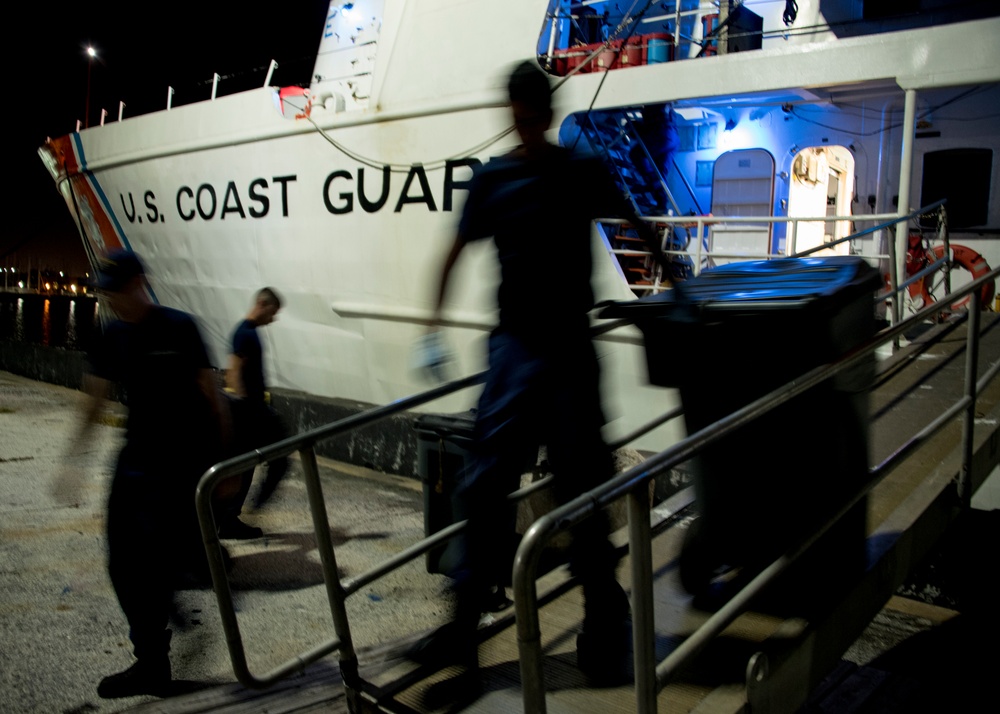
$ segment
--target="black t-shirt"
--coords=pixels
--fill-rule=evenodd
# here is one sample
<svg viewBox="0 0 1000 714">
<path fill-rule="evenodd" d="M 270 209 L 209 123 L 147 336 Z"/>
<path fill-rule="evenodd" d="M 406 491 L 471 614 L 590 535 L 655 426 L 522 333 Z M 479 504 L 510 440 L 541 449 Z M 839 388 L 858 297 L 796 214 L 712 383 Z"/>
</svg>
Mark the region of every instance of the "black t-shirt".
<svg viewBox="0 0 1000 714">
<path fill-rule="evenodd" d="M 559 332 L 560 328 L 585 324 L 583 318 L 593 306 L 591 239 L 591 222 L 595 217 L 621 215 L 624 200 L 602 164 L 594 157 L 571 154 L 568 150 L 554 146 L 550 154 L 541 159 L 529 159 L 513 153 L 491 160 L 477 171 L 473 177 L 459 227 L 459 237 L 467 242 L 492 237 L 496 243 L 501 270 L 501 284 L 498 291 L 501 327 L 523 334 L 548 335 Z"/>
<path fill-rule="evenodd" d="M 232 340 L 232 352 L 242 360 L 241 375 L 246 394 L 246 399 L 255 404 L 264 403 L 265 383 L 263 371 L 263 352 L 256 325 L 252 320 L 245 319 L 235 329 Z"/>
<path fill-rule="evenodd" d="M 212 367 L 196 324 L 188 314 L 167 307 L 153 306 L 141 322 L 131 323 L 117 320 L 109 324 L 89 355 L 93 375 L 120 384 L 124 389 L 128 409 L 127 442 L 133 453 L 151 465 L 164 461 L 175 463 L 182 459 L 185 448 L 196 449 L 213 436 L 214 418 L 209 404 L 198 383 L 199 370 Z"/>
</svg>

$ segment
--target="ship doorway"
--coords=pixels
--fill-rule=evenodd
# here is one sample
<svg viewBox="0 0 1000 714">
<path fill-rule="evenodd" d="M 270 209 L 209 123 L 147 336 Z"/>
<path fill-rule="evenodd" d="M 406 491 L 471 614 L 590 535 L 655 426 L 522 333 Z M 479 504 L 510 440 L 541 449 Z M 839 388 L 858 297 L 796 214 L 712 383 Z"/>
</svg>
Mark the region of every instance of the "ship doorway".
<svg viewBox="0 0 1000 714">
<path fill-rule="evenodd" d="M 830 217 L 851 215 L 851 206 L 854 190 L 854 159 L 847 147 L 837 146 L 806 147 L 793 158 L 790 178 L 787 215 L 791 217 Z M 827 244 L 851 234 L 851 220 L 798 222 L 794 231 L 789 227 L 786 234 L 792 241 L 788 253 L 796 253 Z M 849 255 L 850 248 L 847 242 L 819 252 L 815 255 Z"/>
<path fill-rule="evenodd" d="M 773 156 L 765 149 L 747 149 L 726 152 L 717 158 L 713 173 L 711 214 L 720 217 L 766 217 L 772 214 L 774 190 L 775 162 Z M 728 221 L 712 227 L 710 249 L 713 255 L 713 264 L 718 265 L 745 260 L 766 259 L 771 252 L 772 224 L 763 222 L 745 223 Z"/>
</svg>

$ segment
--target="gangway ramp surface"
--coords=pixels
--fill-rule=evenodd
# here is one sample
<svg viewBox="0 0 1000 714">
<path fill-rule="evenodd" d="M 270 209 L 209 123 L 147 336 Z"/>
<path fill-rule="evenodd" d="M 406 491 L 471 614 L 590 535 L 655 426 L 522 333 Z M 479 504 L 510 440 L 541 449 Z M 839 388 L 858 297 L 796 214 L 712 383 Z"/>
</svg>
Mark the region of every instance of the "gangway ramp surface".
<svg viewBox="0 0 1000 714">
<path fill-rule="evenodd" d="M 781 703 L 804 701 L 826 675 L 834 671 L 844 652 L 893 596 L 902 580 L 945 533 L 960 513 L 953 485 L 961 468 L 961 419 L 956 419 L 888 474 L 868 497 L 869 568 L 865 576 L 847 586 L 847 596 L 812 619 L 785 619 L 751 610 L 738 617 L 658 698 L 659 712 L 735 713 L 752 710 L 794 711 Z M 523 711 L 513 610 L 507 610 L 481 629 L 480 659 L 485 693 L 466 707 L 426 707 L 425 694 L 430 686 L 455 674 L 455 670 L 424 671 L 399 656 L 421 633 L 358 652 L 365 710 L 402 713 L 450 711 L 515 712 Z M 881 380 L 872 395 L 872 463 L 878 463 L 962 394 L 965 359 L 965 324 L 935 326 L 880 366 Z M 583 618 L 579 587 L 572 586 L 564 567 L 541 576 L 538 586 L 548 712 L 635 712 L 635 697 L 631 687 L 591 689 L 575 666 L 575 638 Z M 251 712 L 347 711 L 332 657 L 308 668 L 305 675 L 278 685 L 280 690 L 252 692 L 237 686 L 144 705 L 135 711 L 173 713 L 202 711 Z M 659 507 L 654 516 L 672 523 L 652 541 L 657 659 L 663 658 L 711 615 L 695 607 L 677 580 L 676 561 L 692 496 L 684 490 Z M 977 488 L 1000 461 L 1000 380 L 994 379 L 978 397 L 972 485 Z M 995 314 L 985 314 L 978 372 L 982 375 L 1000 359 L 1000 322 Z M 770 666 L 763 683 L 747 682 L 747 661 L 757 652 L 766 652 Z M 843 697 L 845 709 L 823 708 L 831 714 L 856 710 L 858 695 Z M 623 584 L 630 587 L 627 555 L 618 572 Z M 956 657 L 955 651 L 926 652 L 926 657 Z M 997 540 L 981 544 L 995 555 Z M 818 456 L 836 444 L 817 444 Z M 624 531 L 614 534 L 624 544 Z"/>
</svg>

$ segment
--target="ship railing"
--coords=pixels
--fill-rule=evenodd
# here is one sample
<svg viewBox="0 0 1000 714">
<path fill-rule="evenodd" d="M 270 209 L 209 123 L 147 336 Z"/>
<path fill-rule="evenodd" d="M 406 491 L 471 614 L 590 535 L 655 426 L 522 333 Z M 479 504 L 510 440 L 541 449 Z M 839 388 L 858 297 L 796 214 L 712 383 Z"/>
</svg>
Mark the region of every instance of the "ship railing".
<svg viewBox="0 0 1000 714">
<path fill-rule="evenodd" d="M 882 462 L 870 467 L 865 483 L 840 509 L 811 535 L 767 566 L 662 661 L 656 662 L 652 554 L 651 508 L 648 493 L 648 483 L 749 423 L 830 378 L 861 363 L 880 346 L 934 315 L 935 305 L 928 306 L 906 320 L 885 329 L 834 362 L 816 368 L 615 477 L 604 484 L 539 518 L 524 534 L 514 560 L 513 587 L 524 711 L 539 714 L 546 712 L 545 689 L 536 579 L 542 552 L 551 539 L 571 529 L 619 499 L 627 499 L 636 704 L 639 714 L 656 713 L 658 693 L 689 663 L 748 608 L 756 596 L 785 571 L 864 498 L 894 468 L 957 417 L 962 416 L 962 465 L 955 491 L 958 506 L 969 507 L 973 489 L 972 478 L 973 443 L 977 396 L 1000 373 L 1000 359 L 993 362 L 977 382 L 982 285 L 1000 276 L 998 268 L 947 296 L 951 301 L 969 296 L 969 309 L 955 321 L 967 320 L 966 366 L 963 396 L 910 438 Z M 748 686 L 767 687 L 767 659 L 762 653 L 748 665 Z"/>
<path fill-rule="evenodd" d="M 196 491 L 196 508 L 227 645 L 235 675 L 247 688 L 264 689 L 325 656 L 337 651 L 341 672 L 350 698 L 361 692 L 357 660 L 346 609 L 346 599 L 373 582 L 389 574 L 461 533 L 465 528 L 466 521 L 454 523 L 421 540 L 356 577 L 340 579 L 318 466 L 315 448 L 320 441 L 337 437 L 484 382 L 487 372 L 481 372 L 345 418 L 220 462 L 208 469 L 199 481 Z M 213 504 L 213 493 L 220 482 L 257 466 L 297 452 L 300 458 L 335 635 L 262 674 L 254 674 L 250 669 L 218 533 Z M 683 413 L 677 406 L 608 445 L 617 450 Z M 510 494 L 508 500 L 517 502 L 550 485 L 553 476 L 547 475 Z M 609 322 L 594 329 L 595 335 L 617 328 L 619 324 Z"/>
<path fill-rule="evenodd" d="M 404 551 L 377 567 L 355 578 L 343 580 L 339 576 L 322 486 L 320 481 L 315 446 L 319 441 L 338 436 L 483 382 L 485 373 L 478 373 L 380 407 L 374 408 L 223 461 L 210 467 L 199 481 L 196 492 L 196 507 L 228 649 L 237 680 L 249 688 L 265 688 L 328 654 L 338 652 L 341 671 L 349 692 L 358 690 L 358 665 L 346 609 L 346 598 L 369 583 L 426 552 L 458 530 L 454 525 Z M 335 636 L 315 646 L 259 676 L 250 671 L 219 538 L 212 501 L 215 489 L 222 480 L 296 452 L 300 457 Z"/>
<path fill-rule="evenodd" d="M 319 441 L 340 435 L 483 382 L 486 373 L 479 373 L 341 420 L 216 464 L 205 473 L 197 487 L 196 505 L 229 652 L 237 679 L 249 688 L 265 688 L 330 653 L 337 652 L 347 692 L 352 697 L 362 690 L 346 607 L 346 598 L 460 533 L 466 523 L 456 523 L 420 541 L 355 578 L 340 579 L 314 447 Z M 650 503 L 648 497 L 648 482 L 756 418 L 866 358 L 871 351 L 935 313 L 931 305 L 908 320 L 885 330 L 833 364 L 821 366 L 614 478 L 602 486 L 543 516 L 526 532 L 514 562 L 513 584 L 525 711 L 545 712 L 544 687 L 535 583 L 541 550 L 555 535 L 570 528 L 621 497 L 628 499 L 633 609 L 637 700 L 640 712 L 656 711 L 656 695 L 685 663 L 702 651 L 710 641 L 745 610 L 754 597 L 869 492 L 879 480 L 956 416 L 963 415 L 963 468 L 957 491 L 966 506 L 971 497 L 970 466 L 977 394 L 1000 372 L 1000 361 L 995 362 L 977 383 L 981 285 L 1000 276 L 1000 270 L 995 270 L 948 296 L 951 301 L 969 295 L 967 356 L 964 396 L 881 463 L 869 469 L 870 478 L 856 496 L 810 538 L 770 565 L 662 662 L 656 663 L 653 655 Z M 336 636 L 312 648 L 258 677 L 249 668 L 214 519 L 211 496 L 219 481 L 293 452 L 299 452 Z M 548 484 L 542 480 L 509 496 L 516 501 Z M 677 408 L 645 426 L 643 432 L 681 414 Z M 622 439 L 616 447 L 638 436 L 638 432 Z"/>
<path fill-rule="evenodd" d="M 696 276 L 705 268 L 724 261 L 768 260 L 789 257 L 804 257 L 870 237 L 877 246 L 881 234 L 887 231 L 886 252 L 861 250 L 852 253 L 877 266 L 887 264 L 888 286 L 878 301 L 892 300 L 894 304 L 902 304 L 902 299 L 895 299 L 910 286 L 938 271 L 943 271 L 946 292 L 950 292 L 950 275 L 948 270 L 949 240 L 945 207 L 946 199 L 941 199 L 903 215 L 897 213 L 850 216 L 796 217 L 788 216 L 645 216 L 645 220 L 653 224 L 679 226 L 693 232 L 688 245 L 694 244 L 694 249 L 674 250 L 664 247 L 665 256 L 683 259 L 691 266 L 692 276 Z M 944 257 L 929 264 L 913 275 L 907 275 L 900 281 L 897 268 L 899 253 L 891 231 L 897 226 L 929 214 L 937 217 L 936 239 L 945 245 Z M 712 229 L 753 225 L 771 225 L 786 224 L 788 229 L 783 252 L 772 252 L 770 231 L 762 238 L 768 242 L 760 252 L 711 250 Z M 876 223 L 869 227 L 801 251 L 796 251 L 799 226 L 804 223 L 834 223 L 842 221 Z M 669 285 L 658 277 L 649 284 L 629 284 L 630 289 L 639 292 L 653 293 L 668 289 Z M 610 254 L 626 257 L 652 257 L 647 250 L 609 248 Z M 627 224 L 626 220 L 615 218 L 599 218 L 596 223 L 611 225 Z M 902 314 L 893 311 L 893 322 L 899 322 Z"/>
</svg>

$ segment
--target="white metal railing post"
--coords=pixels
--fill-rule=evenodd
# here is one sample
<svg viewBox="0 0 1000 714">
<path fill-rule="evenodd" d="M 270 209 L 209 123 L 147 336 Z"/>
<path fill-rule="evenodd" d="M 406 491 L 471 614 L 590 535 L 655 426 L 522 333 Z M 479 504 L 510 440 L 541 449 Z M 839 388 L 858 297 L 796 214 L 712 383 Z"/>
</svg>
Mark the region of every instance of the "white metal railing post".
<svg viewBox="0 0 1000 714">
<path fill-rule="evenodd" d="M 217 96 L 217 90 L 220 77 L 219 73 L 213 73 L 213 80 L 211 96 L 211 100 L 214 101 Z"/>
<path fill-rule="evenodd" d="M 655 649 L 655 619 L 653 597 L 650 510 L 648 482 L 643 481 L 627 495 L 630 564 L 631 568 L 633 635 L 633 654 L 635 685 L 636 709 L 639 714 L 655 714 L 657 710 L 657 691 Z"/>
<path fill-rule="evenodd" d="M 938 239 L 943 245 L 943 258 L 948 261 L 943 269 L 945 294 L 950 294 L 951 290 L 951 253 L 950 242 L 947 224 L 947 214 L 945 206 L 941 206 L 938 211 Z"/>
<path fill-rule="evenodd" d="M 674 30 L 671 40 L 673 47 L 673 59 L 676 60 L 680 58 L 681 23 L 682 11 L 682 3 L 678 1 L 675 5 Z M 695 21 L 697 24 L 697 19 Z"/>
<path fill-rule="evenodd" d="M 553 62 L 553 55 L 555 47 L 555 43 L 557 32 L 557 24 L 560 20 L 559 9 L 558 6 L 551 17 L 550 33 L 547 51 L 546 62 L 546 69 L 551 70 Z"/>
<path fill-rule="evenodd" d="M 169 112 L 172 106 L 172 98 L 174 94 L 174 88 L 169 86 L 168 87 L 167 100 L 167 104 L 166 108 Z"/>
<path fill-rule="evenodd" d="M 700 275 L 703 249 L 703 235 L 707 235 L 707 227 L 703 219 L 699 217 L 697 221 L 697 233 L 696 237 L 697 241 L 696 250 L 696 258 L 693 272 L 695 276 Z"/>
<path fill-rule="evenodd" d="M 82 122 L 78 119 L 76 122 L 76 133 L 79 133 L 81 128 Z"/>
<path fill-rule="evenodd" d="M 278 67 L 278 63 L 273 58 L 270 62 L 263 87 L 269 87 L 270 85 L 274 70 Z"/>
<path fill-rule="evenodd" d="M 972 487 L 972 475 L 973 441 L 975 425 L 978 366 L 978 345 L 981 309 L 982 308 L 981 291 L 977 289 L 970 293 L 968 311 L 964 394 L 969 400 L 969 404 L 964 410 L 962 426 L 962 462 L 958 486 L 959 503 L 966 508 L 971 507 Z"/>
<path fill-rule="evenodd" d="M 100 120 L 100 126 L 104 127 L 106 117 L 108 113 L 108 111 L 104 108 L 101 109 Z"/>
<path fill-rule="evenodd" d="M 897 214 L 901 219 L 909 213 L 909 205 L 915 128 L 916 90 L 906 89 L 904 101 L 904 115 L 901 130 L 901 157 Z M 893 303 L 893 325 L 901 321 L 903 296 L 897 292 L 901 276 L 905 277 L 905 263 L 908 241 L 908 225 L 906 220 L 901 220 L 896 226 L 896 232 L 894 244 L 895 250 L 890 266 L 890 282 L 894 292 Z M 899 345 L 897 340 L 893 346 Z"/>
<path fill-rule="evenodd" d="M 123 113 L 125 106 L 125 105 L 124 101 L 120 101 L 119 106 L 118 121 L 121 122 L 123 118 Z"/>
</svg>

